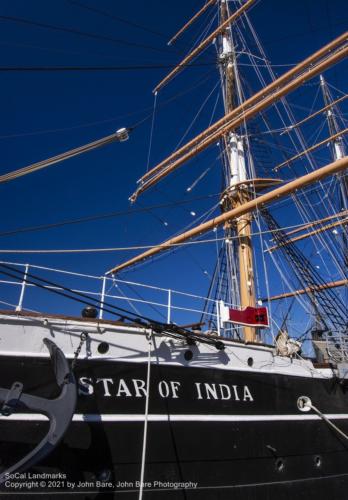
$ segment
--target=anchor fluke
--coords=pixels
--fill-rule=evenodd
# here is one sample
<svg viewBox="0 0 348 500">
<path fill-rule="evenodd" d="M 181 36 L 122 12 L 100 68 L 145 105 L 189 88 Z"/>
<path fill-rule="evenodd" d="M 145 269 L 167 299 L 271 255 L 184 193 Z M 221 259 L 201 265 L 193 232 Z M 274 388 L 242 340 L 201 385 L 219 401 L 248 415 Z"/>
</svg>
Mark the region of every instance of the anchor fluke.
<svg viewBox="0 0 348 500">
<path fill-rule="evenodd" d="M 0 388 L 0 405 L 2 402 L 2 407 L 0 410 L 1 415 L 7 416 L 18 411 L 28 410 L 32 413 L 39 413 L 45 415 L 49 418 L 49 429 L 47 434 L 37 446 L 28 454 L 15 464 L 0 474 L 0 486 L 5 481 L 9 474 L 17 472 L 23 472 L 36 464 L 53 451 L 63 437 L 70 424 L 75 411 L 77 398 L 77 388 L 75 378 L 70 368 L 67 360 L 63 352 L 54 342 L 46 338 L 43 341 L 49 352 L 57 384 L 61 390 L 60 395 L 54 399 L 48 399 L 28 394 L 22 392 L 23 384 L 17 381 L 12 385 L 11 389 Z"/>
</svg>

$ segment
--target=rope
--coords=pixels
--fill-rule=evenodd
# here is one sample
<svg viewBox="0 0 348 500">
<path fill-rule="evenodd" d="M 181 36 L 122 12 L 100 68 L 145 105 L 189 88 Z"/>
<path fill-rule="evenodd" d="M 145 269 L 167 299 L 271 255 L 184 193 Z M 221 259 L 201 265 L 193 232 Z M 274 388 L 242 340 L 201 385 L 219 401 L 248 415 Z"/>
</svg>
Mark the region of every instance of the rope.
<svg viewBox="0 0 348 500">
<path fill-rule="evenodd" d="M 38 231 L 70 225 L 106 219 L 115 217 L 131 215 L 135 213 L 142 213 L 161 208 L 167 208 L 185 205 L 192 202 L 216 197 L 220 195 L 220 193 L 212 193 L 212 194 L 179 200 L 175 202 L 153 205 L 149 207 L 139 207 L 128 210 L 118 211 L 95 215 L 88 216 L 77 219 L 72 219 L 49 224 L 39 225 L 37 226 L 23 227 L 16 229 L 3 232 L 0 233 L 0 237 L 22 233 Z"/>
<path fill-rule="evenodd" d="M 321 246 L 324 247 L 333 260 L 335 266 L 340 274 L 343 276 L 344 272 L 339 261 L 334 254 L 336 247 L 332 247 L 327 244 L 323 235 L 319 234 L 314 238 L 312 240 L 318 253 L 317 254 L 325 268 L 327 269 L 326 260 L 322 254 L 321 250 Z M 298 194 L 292 196 L 292 197 L 305 223 L 306 222 L 311 219 L 310 213 L 314 214 L 313 205 L 308 198 L 307 194 L 304 194 L 305 201 L 309 204 L 307 209 L 298 199 Z M 266 59 L 266 57 L 257 35 L 249 19 L 247 14 L 245 14 L 245 19 L 254 38 L 261 55 Z M 284 98 L 279 102 L 284 108 L 285 113 L 292 125 L 296 124 L 292 111 L 287 102 L 286 98 Z M 307 147 L 301 130 L 300 130 L 295 127 L 294 132 L 299 143 L 303 152 Z M 278 105 L 276 103 L 275 109 L 284 127 L 286 127 L 286 124 Z M 255 70 L 259 78 L 262 85 L 267 85 L 258 67 L 255 64 Z M 309 154 L 306 154 L 306 158 L 312 170 L 314 170 L 316 166 L 312 158 Z M 324 207 L 333 208 L 331 198 L 328 198 L 326 204 L 321 203 Z M 269 64 L 269 74 L 273 82 L 276 75 Z M 298 148 L 293 137 L 290 136 L 289 138 L 296 152 L 298 152 Z M 325 195 L 324 183 L 319 182 L 320 188 Z"/>
<path fill-rule="evenodd" d="M 249 19 L 247 14 L 245 14 L 245 18 L 251 31 L 261 55 L 266 59 L 266 56 L 256 33 Z M 284 107 L 285 112 L 291 124 L 295 124 L 296 122 L 290 107 L 289 106 L 285 97 L 281 101 L 281 103 Z M 297 138 L 301 146 L 302 151 L 306 149 L 305 141 L 302 132 L 295 127 L 294 131 Z M 282 122 L 284 127 L 286 127 L 286 124 L 278 107 L 278 105 L 275 105 L 275 109 L 280 118 Z M 307 153 L 307 160 L 313 170 L 317 167 L 312 160 L 312 158 Z M 266 83 L 262 76 L 257 67 L 255 67 L 255 70 L 258 74 L 260 81 L 264 86 Z M 269 66 L 269 73 L 273 81 L 275 78 L 275 74 L 270 65 Z M 290 135 L 290 139 L 297 152 L 298 150 L 296 144 Z M 325 247 L 325 243 L 322 238 L 319 236 L 317 237 Z M 305 213 L 303 216 L 305 220 L 311 218 Z M 323 258 L 319 252 L 318 252 L 320 259 L 324 262 Z M 324 191 L 322 182 L 319 182 L 320 186 Z M 328 203 L 332 207 L 331 201 L 329 198 Z M 331 256 L 333 252 L 328 249 Z M 314 239 L 314 243 L 316 246 L 316 240 Z M 294 198 L 296 203 L 296 198 Z"/>
<path fill-rule="evenodd" d="M 0 300 L 0 304 L 3 304 L 14 308 L 15 310 L 18 305 L 17 303 L 17 305 L 4 301 Z M 35 312 L 39 312 L 36 310 L 30 309 L 26 307 L 25 309 L 26 311 Z"/>
<path fill-rule="evenodd" d="M 209 94 L 208 95 L 204 100 L 191 122 L 185 131 L 182 137 L 174 149 L 174 151 L 177 151 L 179 147 L 180 147 L 187 136 L 199 117 L 202 112 L 202 111 L 208 102 L 210 98 L 214 93 L 219 84 L 219 82 L 217 82 L 213 87 Z"/>
<path fill-rule="evenodd" d="M 137 308 L 136 307 L 131 301 L 132 300 L 136 302 L 147 302 L 137 299 L 131 299 L 125 295 L 125 294 L 121 289 L 119 284 L 118 284 L 114 281 L 113 285 L 110 288 L 108 292 L 105 296 L 107 297 L 111 297 L 109 293 L 110 291 L 113 287 L 117 288 L 123 297 L 127 302 L 130 307 L 134 310 L 136 314 L 140 316 L 141 315 Z M 122 297 L 118 297 L 116 298 L 120 298 Z"/>
<path fill-rule="evenodd" d="M 144 419 L 143 443 L 142 454 L 141 467 L 140 482 L 139 495 L 138 500 L 142 500 L 143 496 L 143 488 L 145 468 L 146 457 L 147 441 L 148 417 L 149 408 L 150 388 L 151 361 L 152 334 L 152 331 L 147 337 L 148 339 L 148 358 L 147 367 L 146 390 L 145 410 Z"/>
<path fill-rule="evenodd" d="M 268 300 L 269 316 L 271 321 L 271 325 L 270 332 L 272 336 L 273 342 L 275 342 L 275 337 L 272 326 L 273 325 L 272 302 L 269 300 L 271 295 L 270 290 L 269 277 L 266 260 L 265 255 L 264 248 L 267 244 L 262 236 L 259 210 L 257 210 L 255 220 L 257 226 L 259 230 L 259 236 L 260 244 L 262 259 L 263 270 L 265 279 L 266 295 Z"/>
<path fill-rule="evenodd" d="M 53 254 L 76 253 L 106 252 L 150 249 L 156 246 L 162 246 L 160 245 L 139 245 L 141 246 L 118 247 L 93 248 L 73 249 L 0 249 L 0 253 L 7 254 Z M 174 243 L 169 245 L 165 244 L 161 245 L 165 248 L 180 247 L 209 243 L 215 244 L 216 242 L 225 240 L 225 237 L 217 238 L 204 239 L 195 241 L 190 241 L 179 243 Z M 274 233 L 275 231 L 266 230 L 262 231 L 251 232 L 251 236 L 264 235 Z M 282 227 L 282 230 L 292 229 L 301 227 L 304 224 L 301 223 Z M 230 240 L 238 239 L 238 236 L 229 236 Z M 203 214 L 198 220 L 204 216 L 208 216 L 211 211 L 210 209 L 206 214 Z M 195 223 L 192 223 L 186 227 L 189 227 Z M 269 249 L 265 250 L 269 252 Z M 216 207 L 213 207 L 214 210 Z M 272 252 L 270 252 L 271 256 Z"/>
<path fill-rule="evenodd" d="M 96 125 L 114 122 L 127 117 L 132 116 L 151 111 L 154 107 L 150 106 L 151 107 L 146 107 L 139 110 L 113 117 L 105 120 L 101 120 L 68 127 L 53 129 L 40 130 L 36 131 L 10 134 L 0 136 L 0 139 L 14 138 L 19 137 L 32 136 L 65 131 L 89 127 Z M 173 95 L 159 104 L 158 108 L 163 108 L 180 97 L 181 97 L 196 89 L 207 81 L 208 81 L 214 70 L 214 68 L 206 74 L 192 85 L 184 90 Z M 135 128 L 151 118 L 153 112 L 151 112 L 134 124 L 132 128 Z"/>
<path fill-rule="evenodd" d="M 0 176 L 0 183 L 6 182 L 31 173 L 41 169 L 46 168 L 54 164 L 64 161 L 73 157 L 90 151 L 99 148 L 116 141 L 122 140 L 120 133 L 123 129 L 119 129 L 121 130 L 103 138 L 73 149 L 42 161 L 38 162 L 14 171 L 4 174 Z M 125 133 L 130 130 L 125 129 Z"/>
<path fill-rule="evenodd" d="M 168 293 L 169 289 L 137 282 L 124 280 L 118 278 L 105 276 L 107 281 L 111 281 L 116 284 L 120 283 L 129 287 L 134 286 L 138 286 L 143 288 L 155 290 L 164 292 Z M 52 268 L 30 264 L 31 268 L 60 273 L 85 278 L 89 278 L 99 280 L 103 279 L 105 277 L 96 276 L 88 274 L 74 272 L 60 269 Z M 171 288 L 171 292 L 175 294 L 198 299 L 211 300 L 206 298 L 207 297 L 172 289 Z M 13 266 L 25 266 L 24 264 L 16 262 L 0 261 L 0 265 L 5 264 Z M 233 307 L 237 305 L 231 303 L 227 305 Z M 15 305 L 11 304 L 6 304 L 11 306 L 16 307 Z M 111 289 L 113 287 L 109 287 L 108 294 Z M 26 308 L 27 311 L 31 309 Z M 155 305 L 159 305 L 157 302 Z M 80 291 L 78 290 L 72 290 L 75 291 Z"/>
<path fill-rule="evenodd" d="M 306 411 L 307 407 L 308 408 L 314 411 L 323 420 L 332 428 L 341 435 L 344 439 L 348 440 L 348 435 L 346 434 L 340 429 L 327 417 L 322 413 L 321 413 L 319 409 L 313 405 L 310 399 L 304 396 L 300 397 L 302 398 L 299 398 L 298 404 L 302 405 L 302 411 Z"/>
<path fill-rule="evenodd" d="M 148 152 L 147 159 L 147 166 L 146 170 L 148 173 L 150 163 L 150 159 L 151 155 L 153 138 L 154 126 L 156 113 L 157 103 L 157 91 L 154 95 L 154 100 L 151 125 L 150 135 Z"/>
</svg>

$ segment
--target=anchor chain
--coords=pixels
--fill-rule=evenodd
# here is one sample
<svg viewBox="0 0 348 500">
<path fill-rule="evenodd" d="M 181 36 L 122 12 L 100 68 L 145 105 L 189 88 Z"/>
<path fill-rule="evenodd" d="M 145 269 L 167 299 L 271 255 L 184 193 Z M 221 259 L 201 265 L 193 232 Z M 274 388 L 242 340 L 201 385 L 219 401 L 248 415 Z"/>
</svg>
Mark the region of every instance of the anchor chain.
<svg viewBox="0 0 348 500">
<path fill-rule="evenodd" d="M 88 338 L 88 333 L 84 332 L 82 332 L 80 336 L 80 342 L 75 352 L 74 353 L 74 357 L 71 364 L 71 370 L 74 370 L 79 356 L 83 345 L 87 340 Z"/>
</svg>

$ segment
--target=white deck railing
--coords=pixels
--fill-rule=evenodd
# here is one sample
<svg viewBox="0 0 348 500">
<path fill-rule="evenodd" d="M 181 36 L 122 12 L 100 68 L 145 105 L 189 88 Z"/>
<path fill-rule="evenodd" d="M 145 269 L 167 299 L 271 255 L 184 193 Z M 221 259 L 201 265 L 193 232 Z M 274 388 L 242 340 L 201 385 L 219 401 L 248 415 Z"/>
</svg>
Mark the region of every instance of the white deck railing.
<svg viewBox="0 0 348 500">
<path fill-rule="evenodd" d="M 206 301 L 215 302 L 205 297 L 194 294 L 121 279 L 108 276 L 97 276 L 41 266 L 14 262 L 0 261 L 0 263 L 21 268 L 23 275 L 23 279 L 14 280 L 0 279 L 0 284 L 18 288 L 18 301 L 13 300 L 13 292 L 11 295 L 13 301 L 8 301 L 6 293 L 1 288 L 0 295 L 0 304 L 12 307 L 18 312 L 23 309 L 42 312 L 40 308 L 31 309 L 27 306 L 29 290 L 37 285 L 24 281 L 35 270 L 45 271 L 45 276 L 50 273 L 68 276 L 76 280 L 77 287 L 69 286 L 72 291 L 82 293 L 96 297 L 101 301 L 101 305 L 98 318 L 102 319 L 105 313 L 103 303 L 127 302 L 134 312 L 141 315 L 138 306 L 154 307 L 165 322 L 181 322 L 185 313 L 189 314 L 192 322 L 199 320 L 203 312 Z M 60 286 L 45 285 L 45 289 L 63 290 Z M 85 281 L 93 282 L 93 286 L 84 286 Z M 122 289 L 126 287 L 131 290 L 126 295 Z M 213 315 L 217 320 L 217 314 Z M 144 298 L 142 294 L 147 294 Z"/>
</svg>

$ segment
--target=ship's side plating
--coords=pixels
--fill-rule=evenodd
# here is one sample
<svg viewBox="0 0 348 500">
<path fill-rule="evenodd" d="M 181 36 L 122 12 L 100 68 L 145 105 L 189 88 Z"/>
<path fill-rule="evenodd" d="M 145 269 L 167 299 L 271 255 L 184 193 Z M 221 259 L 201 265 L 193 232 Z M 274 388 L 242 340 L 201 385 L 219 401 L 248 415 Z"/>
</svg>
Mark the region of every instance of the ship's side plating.
<svg viewBox="0 0 348 500">
<path fill-rule="evenodd" d="M 38 316 L 18 316 L 14 313 L 1 316 L 0 373 L 1 386 L 9 388 L 15 380 L 23 382 L 25 392 L 53 398 L 57 391 L 52 370 L 42 339 L 51 338 L 71 360 L 79 344 L 82 331 L 89 334 L 75 366 L 79 387 L 78 406 L 69 429 L 59 447 L 35 468 L 35 472 L 62 472 L 71 481 L 83 484 L 81 491 L 107 490 L 109 481 L 119 494 L 136 498 L 139 488 L 144 422 L 148 418 L 148 432 L 146 441 L 145 498 L 161 498 L 164 493 L 176 498 L 273 498 L 277 491 L 300 494 L 307 490 L 307 498 L 323 498 L 328 490 L 335 491 L 335 498 L 343 498 L 348 468 L 346 441 L 314 412 L 301 412 L 297 403 L 299 396 L 308 396 L 316 407 L 343 431 L 348 432 L 347 396 L 345 386 L 338 382 L 332 369 L 315 369 L 310 361 L 277 357 L 271 347 L 227 341 L 225 349 L 220 351 L 209 345 L 199 343 L 192 345 L 160 335 L 149 336 L 147 331 L 131 326 Z M 39 440 L 47 428 L 47 419 L 41 414 L 14 413 L 0 418 L 1 438 L 1 455 L 5 466 L 14 462 Z M 151 362 L 149 395 L 145 389 L 149 358 Z M 148 416 L 144 412 L 147 394 L 149 405 Z"/>
</svg>

